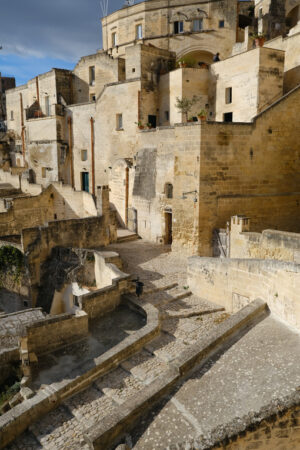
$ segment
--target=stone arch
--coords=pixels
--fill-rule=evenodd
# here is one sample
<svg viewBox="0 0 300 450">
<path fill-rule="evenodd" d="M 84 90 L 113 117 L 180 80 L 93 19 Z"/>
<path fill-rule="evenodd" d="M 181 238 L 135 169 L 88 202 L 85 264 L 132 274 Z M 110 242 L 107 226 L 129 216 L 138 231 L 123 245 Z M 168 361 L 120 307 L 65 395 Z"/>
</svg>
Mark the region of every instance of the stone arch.
<svg viewBox="0 0 300 450">
<path fill-rule="evenodd" d="M 298 4 L 289 10 L 290 11 L 286 13 L 286 21 L 287 31 L 289 31 L 289 30 L 297 25 L 298 21 L 300 21 L 300 1 Z"/>
<path fill-rule="evenodd" d="M 178 53 L 177 56 L 178 59 L 182 58 L 186 57 L 185 56 L 195 60 L 197 65 L 200 63 L 204 63 L 208 65 L 210 65 L 213 61 L 213 57 L 216 52 L 217 51 L 213 51 L 201 48 L 200 48 L 196 46 L 194 47 L 189 47 L 189 48 Z"/>
</svg>

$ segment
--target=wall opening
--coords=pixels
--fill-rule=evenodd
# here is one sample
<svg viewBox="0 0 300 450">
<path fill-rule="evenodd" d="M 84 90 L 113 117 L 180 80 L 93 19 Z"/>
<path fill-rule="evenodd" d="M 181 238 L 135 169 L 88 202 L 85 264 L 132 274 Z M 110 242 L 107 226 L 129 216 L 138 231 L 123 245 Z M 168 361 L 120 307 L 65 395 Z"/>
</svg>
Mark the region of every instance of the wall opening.
<svg viewBox="0 0 300 450">
<path fill-rule="evenodd" d="M 164 240 L 166 245 L 171 245 L 172 243 L 172 212 L 165 212 L 165 238 Z"/>
<path fill-rule="evenodd" d="M 89 173 L 87 172 L 81 172 L 81 187 L 82 191 L 90 192 L 89 191 Z"/>
</svg>

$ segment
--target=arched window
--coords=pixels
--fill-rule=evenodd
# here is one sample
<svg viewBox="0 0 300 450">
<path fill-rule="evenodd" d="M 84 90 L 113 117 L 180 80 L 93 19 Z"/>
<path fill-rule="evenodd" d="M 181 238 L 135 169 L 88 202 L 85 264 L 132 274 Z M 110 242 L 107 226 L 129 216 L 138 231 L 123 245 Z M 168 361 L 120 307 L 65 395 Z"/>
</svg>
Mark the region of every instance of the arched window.
<svg viewBox="0 0 300 450">
<path fill-rule="evenodd" d="M 165 185 L 164 192 L 166 196 L 166 198 L 173 198 L 173 185 L 170 183 L 166 183 Z"/>
</svg>

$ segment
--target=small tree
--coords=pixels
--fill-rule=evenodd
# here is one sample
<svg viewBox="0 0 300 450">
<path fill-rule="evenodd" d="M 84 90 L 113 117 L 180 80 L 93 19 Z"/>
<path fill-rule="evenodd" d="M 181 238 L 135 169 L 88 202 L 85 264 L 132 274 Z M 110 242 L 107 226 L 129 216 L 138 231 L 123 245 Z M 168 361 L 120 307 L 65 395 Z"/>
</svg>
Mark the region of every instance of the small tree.
<svg viewBox="0 0 300 450">
<path fill-rule="evenodd" d="M 198 97 L 194 95 L 191 100 L 183 96 L 181 100 L 179 97 L 176 97 L 176 101 L 175 106 L 184 116 L 185 122 L 186 122 L 188 118 L 188 114 L 191 110 L 193 105 L 198 101 Z"/>
</svg>

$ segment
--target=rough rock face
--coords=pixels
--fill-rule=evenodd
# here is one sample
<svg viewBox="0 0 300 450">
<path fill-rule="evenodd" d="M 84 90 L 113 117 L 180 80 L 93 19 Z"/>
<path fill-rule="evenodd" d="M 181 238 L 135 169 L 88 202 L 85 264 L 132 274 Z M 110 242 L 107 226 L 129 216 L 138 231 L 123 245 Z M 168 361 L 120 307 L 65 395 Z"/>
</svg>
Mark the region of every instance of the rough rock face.
<svg viewBox="0 0 300 450">
<path fill-rule="evenodd" d="M 52 250 L 51 257 L 41 266 L 41 282 L 36 307 L 42 307 L 48 314 L 50 311 L 53 297 L 55 290 L 60 291 L 66 282 L 76 281 L 77 277 L 76 276 L 83 267 L 89 252 L 87 250 L 66 248 L 57 247 Z"/>
</svg>

